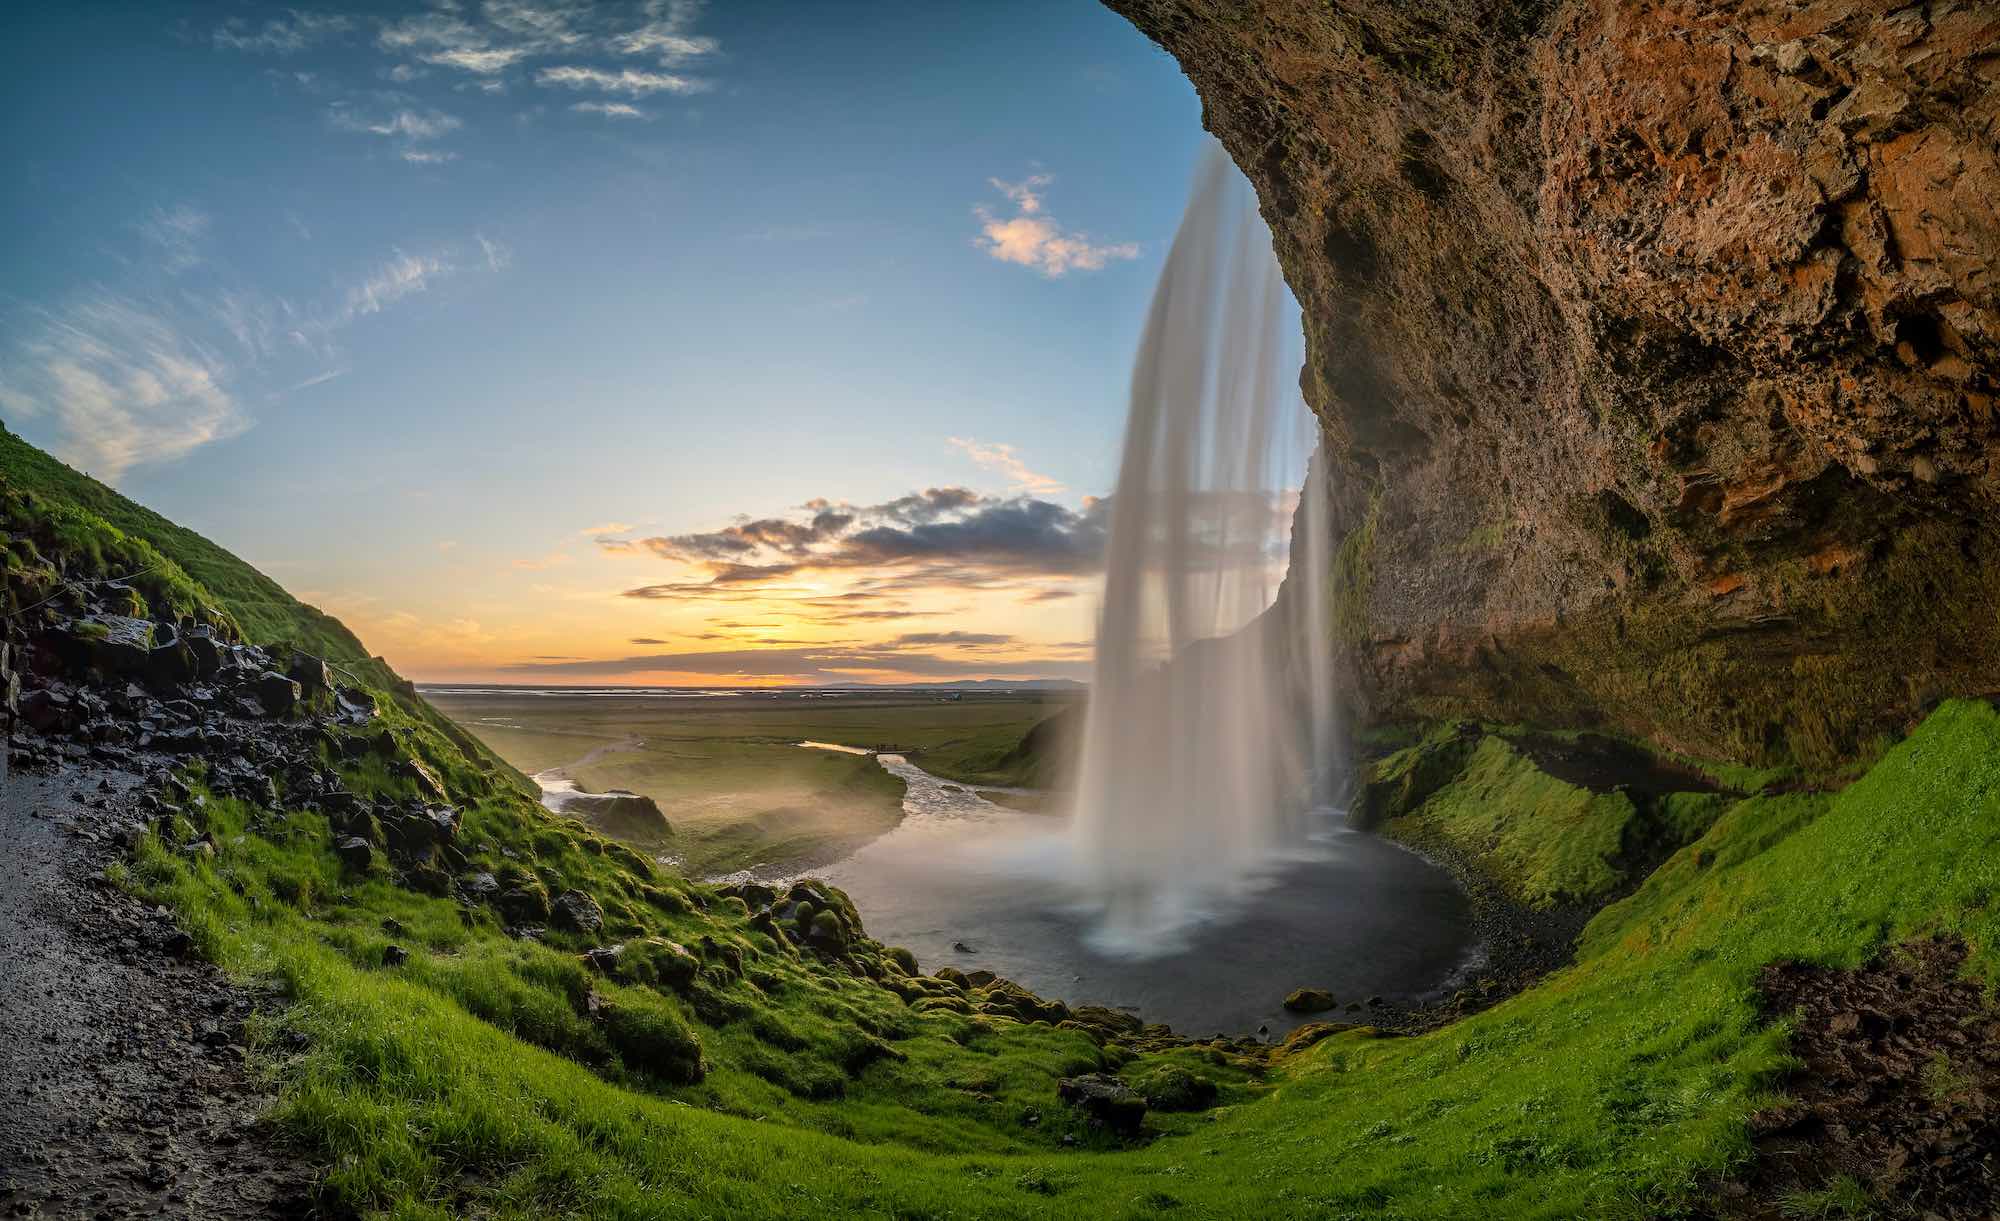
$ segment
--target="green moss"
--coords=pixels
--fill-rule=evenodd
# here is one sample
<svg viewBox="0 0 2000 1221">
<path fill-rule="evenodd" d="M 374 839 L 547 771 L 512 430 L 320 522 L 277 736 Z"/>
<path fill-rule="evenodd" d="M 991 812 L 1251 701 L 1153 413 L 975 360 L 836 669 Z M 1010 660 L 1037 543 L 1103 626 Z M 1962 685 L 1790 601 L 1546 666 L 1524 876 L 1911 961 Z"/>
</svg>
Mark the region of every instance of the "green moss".
<svg viewBox="0 0 2000 1221">
<path fill-rule="evenodd" d="M 1344 536 L 1332 560 L 1328 574 L 1329 600 L 1333 621 L 1331 628 L 1334 639 L 1351 645 L 1363 643 L 1370 637 L 1368 603 L 1373 590 L 1375 537 L 1380 514 L 1380 492 L 1371 497 L 1365 519 Z"/>
<path fill-rule="evenodd" d="M 1419 842 L 1436 837 L 1477 858 L 1511 893 L 1532 906 L 1582 902 L 1611 892 L 1625 880 L 1618 862 L 1639 810 L 1625 793 L 1594 793 L 1546 775 L 1499 737 L 1485 737 L 1469 755 L 1461 772 L 1410 813 L 1387 823 L 1389 834 Z"/>
</svg>

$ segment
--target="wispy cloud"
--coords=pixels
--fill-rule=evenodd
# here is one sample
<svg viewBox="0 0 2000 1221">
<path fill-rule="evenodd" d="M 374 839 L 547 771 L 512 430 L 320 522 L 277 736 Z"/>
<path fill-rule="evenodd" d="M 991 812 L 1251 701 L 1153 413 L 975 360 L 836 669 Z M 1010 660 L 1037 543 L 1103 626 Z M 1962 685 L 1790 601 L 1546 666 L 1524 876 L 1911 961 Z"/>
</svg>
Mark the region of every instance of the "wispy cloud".
<svg viewBox="0 0 2000 1221">
<path fill-rule="evenodd" d="M 613 71 L 592 67 L 570 65 L 540 69 L 534 80 L 541 86 L 594 90 L 637 97 L 658 93 L 685 95 L 703 92 L 710 86 L 704 81 L 677 74 L 642 71 L 629 68 Z"/>
<path fill-rule="evenodd" d="M 200 264 L 199 242 L 210 226 L 211 219 L 207 214 L 189 204 L 181 204 L 171 209 L 156 207 L 138 226 L 140 233 L 158 252 L 162 268 L 170 274 L 178 274 Z"/>
<path fill-rule="evenodd" d="M 60 311 L 40 313 L 35 326 L 16 352 L 0 385 L 0 404 L 17 415 L 52 418 L 59 432 L 58 456 L 113 482 L 138 463 L 170 461 L 208 443 L 241 433 L 251 422 L 227 387 L 231 370 L 215 351 L 186 334 L 169 315 L 151 305 L 106 291 L 96 291 Z"/>
<path fill-rule="evenodd" d="M 290 55 L 353 28 L 353 20 L 343 15 L 290 10 L 286 16 L 269 19 L 259 25 L 240 18 L 228 19 L 212 33 L 213 45 L 219 49 L 258 54 Z"/>
<path fill-rule="evenodd" d="M 596 524 L 579 531 L 579 535 L 583 537 L 597 538 L 629 532 L 635 528 L 633 524 L 613 521 Z"/>
<path fill-rule="evenodd" d="M 1017 455 L 1012 444 L 986 442 L 960 437 L 949 437 L 948 443 L 962 451 L 977 465 L 1000 473 L 1009 478 L 1015 488 L 1038 495 L 1052 495 L 1066 490 L 1065 485 L 1052 477 L 1033 471 Z"/>
<path fill-rule="evenodd" d="M 435 109 L 422 114 L 408 109 L 399 110 L 383 118 L 369 118 L 357 113 L 345 103 L 337 103 L 329 109 L 329 119 L 333 126 L 340 130 L 386 137 L 400 137 L 418 141 L 437 139 L 463 126 L 462 119 Z"/>
<path fill-rule="evenodd" d="M 1051 175 L 1038 174 L 1013 184 L 994 177 L 989 182 L 1013 204 L 1014 216 L 1001 216 L 982 204 L 973 209 L 982 229 L 974 244 L 996 260 L 1031 267 L 1050 278 L 1058 278 L 1070 272 L 1102 270 L 1110 261 L 1135 259 L 1140 252 L 1137 242 L 1099 243 L 1083 233 L 1068 231 L 1045 212 L 1041 190 L 1055 181 Z"/>
<path fill-rule="evenodd" d="M 451 274 L 454 269 L 443 257 L 433 254 L 411 255 L 397 249 L 389 259 L 378 265 L 348 289 L 346 299 L 339 316 L 341 323 L 379 312 L 387 305 L 408 296 L 426 291 L 436 279 Z"/>
<path fill-rule="evenodd" d="M 611 48 L 626 55 L 655 55 L 664 66 L 674 66 L 701 57 L 716 54 L 720 44 L 712 37 L 694 35 L 690 32 L 705 6 L 702 0 L 649 0 L 644 6 L 646 21 L 636 29 L 614 36 Z"/>
<path fill-rule="evenodd" d="M 399 154 L 402 160 L 415 164 L 428 165 L 447 164 L 458 159 L 461 154 L 451 151 L 411 149 L 404 149 Z"/>
<path fill-rule="evenodd" d="M 349 370 L 342 368 L 329 370 L 307 378 L 294 384 L 287 389 L 286 393 L 292 393 L 320 385 L 329 382 L 346 374 Z"/>
<path fill-rule="evenodd" d="M 571 563 L 574 558 L 566 553 L 554 552 L 535 558 L 514 560 L 513 564 L 514 568 L 530 571 L 542 571 Z"/>
<path fill-rule="evenodd" d="M 581 113 L 595 113 L 611 119 L 650 119 L 649 113 L 628 103 L 583 101 L 572 104 L 570 110 Z"/>
<path fill-rule="evenodd" d="M 421 55 L 424 62 L 485 75 L 499 72 L 527 57 L 531 53 L 523 48 L 492 48 L 453 47 Z"/>
</svg>

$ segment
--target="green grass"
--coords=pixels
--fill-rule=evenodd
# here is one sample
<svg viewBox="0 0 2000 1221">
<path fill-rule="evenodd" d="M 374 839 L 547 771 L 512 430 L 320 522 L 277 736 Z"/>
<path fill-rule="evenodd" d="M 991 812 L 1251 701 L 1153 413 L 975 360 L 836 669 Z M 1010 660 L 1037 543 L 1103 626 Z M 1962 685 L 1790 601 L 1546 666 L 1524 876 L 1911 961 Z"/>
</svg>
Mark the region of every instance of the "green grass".
<svg viewBox="0 0 2000 1221">
<path fill-rule="evenodd" d="M 1506 732 L 1470 732 L 1450 725 L 1374 763 L 1363 797 L 1363 816 L 1392 836 L 1416 845 L 1449 849 L 1465 855 L 1518 901 L 1536 908 L 1601 901 L 1636 881 L 1640 872 L 1669 851 L 1699 838 L 1736 799 L 1721 793 L 1679 792 L 1652 798 L 1620 791 L 1595 792 L 1544 773 Z"/>
<path fill-rule="evenodd" d="M 100 482 L 75 471 L 6 430 L 0 428 L 0 476 L 12 487 L 29 493 L 63 517 L 96 519 L 98 536 L 108 541 L 114 534 L 144 549 L 139 558 L 165 557 L 183 578 L 197 584 L 241 626 L 243 636 L 254 644 L 292 644 L 331 661 L 365 665 L 371 660 L 362 645 L 338 620 L 292 598 L 278 584 L 209 540 L 127 499 Z M 107 549 L 76 536 L 64 551 L 73 556 L 99 559 Z"/>
<path fill-rule="evenodd" d="M 1097 1049 L 1066 1031 L 911 1011 L 868 983 L 765 955 L 707 1007 L 723 1024 L 677 1009 L 712 1066 L 699 1086 L 676 1086 L 601 1048 L 575 1016 L 576 967 L 561 949 L 513 945 L 451 907 L 375 881 L 343 885 L 302 815 L 296 845 L 218 834 L 226 850 L 210 865 L 149 845 L 134 866 L 135 885 L 172 906 L 232 971 L 280 978 L 297 1002 L 285 1020 L 308 1034 L 311 1050 L 288 1062 L 265 1050 L 284 1085 L 283 1126 L 332 1162 L 341 1199 L 403 1216 L 447 1215 L 476 1204 L 502 1216 L 569 1210 L 588 1216 L 918 1216 L 1151 1215 L 1165 1193 L 1190 1215 L 1461 1216 L 1654 1216 L 1695 1209 L 1705 1181 L 1749 1156 L 1743 1118 L 1769 1100 L 1787 1059 L 1785 1026 L 1760 1019 L 1752 985 L 1762 965 L 1787 957 L 1852 968 L 1889 940 L 1936 929 L 1968 938 L 1978 972 L 1990 978 L 2000 877 L 2000 716 L 1984 703 L 1949 703 L 1845 792 L 1745 799 L 1586 930 L 1577 965 L 1497 1008 L 1421 1038 L 1330 1037 L 1257 1088 L 1238 1073 L 1219 1112 L 1159 1117 L 1163 1134 L 1142 1149 L 1052 1147 L 1054 1076 L 1092 1063 Z M 621 879 L 622 861 L 541 842 L 535 868 L 609 894 L 621 936 L 712 934 L 755 942 L 729 915 L 671 914 L 629 899 L 629 886 L 682 884 Z M 904 1054 L 852 1072 L 838 1066 L 856 1032 L 874 1028 Z M 382 916 L 398 918 L 422 949 L 404 969 L 379 968 Z M 468 833 L 523 845 L 511 814 L 486 805 Z M 302 910 L 265 882 L 276 872 L 316 900 Z"/>
<path fill-rule="evenodd" d="M 863 942 L 852 969 L 790 952 L 748 923 L 748 911 L 540 809 L 515 777 L 414 697 L 400 691 L 383 718 L 466 810 L 462 841 L 474 864 L 514 884 L 589 890 L 634 964 L 608 979 L 583 965 L 581 937 L 509 940 L 489 910 L 410 892 L 383 873 L 342 873 L 319 816 L 213 799 L 198 813 L 218 850 L 209 860 L 179 850 L 198 827 L 179 817 L 145 838 L 113 879 L 171 910 L 203 951 L 239 978 L 272 981 L 291 1003 L 256 1024 L 252 1063 L 275 1085 L 277 1128 L 325 1169 L 328 1205 L 383 1217 L 592 1217 L 1642 1217 L 1699 1215 L 1714 1182 L 1750 1157 L 1745 1117 L 1773 1100 L 1790 1060 L 1787 1024 L 1762 1015 L 1754 985 L 1765 965 L 1785 958 L 1854 969 L 1891 942 L 1926 932 L 1959 936 L 1972 948 L 1967 970 L 1991 984 L 2000 947 L 2000 716 L 1985 701 L 1947 702 L 1844 789 L 1662 805 L 1657 826 L 1697 837 L 1589 923 L 1573 965 L 1496 1008 L 1415 1038 L 1346 1031 L 1265 1072 L 1201 1046 L 1137 1058 L 1072 1030 L 952 1011 L 977 997 L 905 1002 L 869 972 L 911 990 L 893 953 Z M 1479 828 L 1548 893 L 1594 882 L 1610 841 L 1590 820 L 1620 817 L 1558 787 L 1481 734 L 1454 768 L 1400 771 L 1406 799 L 1455 803 L 1449 822 Z M 44 579 L 45 542 L 69 565 L 130 563 L 106 527 L 174 559 L 189 587 L 253 633 L 310 620 L 300 608 L 235 606 L 245 574 L 154 527 L 107 491 L 81 508 L 11 441 L 5 447 L 11 593 Z M 1128 1148 L 1084 1126 L 1053 1098 L 1058 1076 L 1101 1065 L 1163 1090 L 1179 1088 L 1167 1062 L 1219 1085 L 1219 1108 L 1151 1115 L 1147 1140 Z M 1838 1179 L 1781 1201 L 1791 1216 L 1857 1215 L 1871 1204 L 1865 1183 Z M 346 767 L 361 792 L 409 793 L 412 782 L 374 760 Z M 1475 783 L 1511 814 L 1504 822 L 1449 792 Z M 384 965 L 391 940 L 411 951 L 406 964 Z M 1929 1074 L 1939 1092 L 1956 1076 L 1948 1064 Z"/>
</svg>

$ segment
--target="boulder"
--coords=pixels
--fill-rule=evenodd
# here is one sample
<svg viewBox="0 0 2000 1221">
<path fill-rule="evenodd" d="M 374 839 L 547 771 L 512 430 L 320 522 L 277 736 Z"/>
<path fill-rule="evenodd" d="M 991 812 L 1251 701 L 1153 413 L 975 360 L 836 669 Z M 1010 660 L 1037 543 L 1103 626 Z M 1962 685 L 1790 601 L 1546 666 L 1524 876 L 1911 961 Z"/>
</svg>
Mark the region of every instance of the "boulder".
<svg viewBox="0 0 2000 1221">
<path fill-rule="evenodd" d="M 374 860 L 374 848 L 367 840 L 357 836 L 350 836 L 337 843 L 335 851 L 344 865 L 356 871 L 366 871 Z"/>
<path fill-rule="evenodd" d="M 384 948 L 382 961 L 385 966 L 396 966 L 405 963 L 409 956 L 407 949 L 397 944 L 390 944 Z"/>
<path fill-rule="evenodd" d="M 255 679 L 255 692 L 259 703 L 267 714 L 276 717 L 290 716 L 300 701 L 301 692 L 299 684 L 288 677 L 275 671 L 265 671 Z"/>
<path fill-rule="evenodd" d="M 1142 1124 L 1147 1108 L 1146 1098 L 1117 1077 L 1107 1074 L 1093 1073 L 1058 1081 L 1058 1096 L 1063 1102 L 1082 1111 L 1092 1119 L 1118 1132 L 1129 1134 L 1137 1131 Z"/>
<path fill-rule="evenodd" d="M 582 891 L 568 890 L 556 897 L 550 908 L 550 921 L 556 928 L 579 933 L 594 934 L 602 928 L 604 917 L 602 909 L 593 897 Z"/>
<path fill-rule="evenodd" d="M 75 621 L 71 626 L 72 632 L 88 640 L 89 664 L 107 676 L 143 674 L 147 668 L 152 650 L 153 625 L 150 621 L 129 616 L 102 614 Z"/>
<path fill-rule="evenodd" d="M 538 884 L 529 884 L 510 888 L 501 892 L 494 901 L 504 918 L 515 925 L 540 925 L 550 920 L 551 910 L 546 890 Z"/>
<path fill-rule="evenodd" d="M 1286 1010 L 1296 1013 L 1314 1013 L 1327 1011 L 1336 1008 L 1338 1003 L 1332 994 L 1325 989 L 1301 988 L 1294 991 L 1285 998 L 1283 1006 Z"/>
<path fill-rule="evenodd" d="M 607 835 L 621 839 L 640 841 L 652 841 L 672 836 L 672 827 L 652 798 L 625 790 L 610 790 L 602 793 L 580 793 L 567 797 L 562 804 L 562 813 L 579 819 Z"/>
<path fill-rule="evenodd" d="M 1198 1076 L 1175 1064 L 1162 1064 L 1135 1080 L 1134 1086 L 1153 1110 L 1166 1112 L 1203 1110 L 1214 1105 L 1219 1093 L 1217 1085 L 1209 1079 Z"/>
<path fill-rule="evenodd" d="M 69 697 L 60 691 L 46 689 L 28 692 L 21 700 L 20 717 L 41 733 L 54 733 L 66 728 L 74 720 L 75 710 Z"/>
<path fill-rule="evenodd" d="M 297 683 L 304 698 L 310 700 L 331 690 L 333 686 L 333 678 L 325 661 L 304 652 L 294 652 L 288 668 L 288 677 Z"/>
<path fill-rule="evenodd" d="M 1127 1035 L 1139 1033 L 1145 1024 L 1136 1015 L 1100 1006 L 1080 1006 L 1072 1012 L 1072 1019 L 1083 1026 L 1101 1030 L 1112 1035 Z"/>
<path fill-rule="evenodd" d="M 205 625 L 198 625 L 185 636 L 184 644 L 195 670 L 196 677 L 202 679 L 211 678 L 220 670 L 224 659 L 223 648 L 215 638 L 212 630 Z"/>
<path fill-rule="evenodd" d="M 847 935 L 836 913 L 830 910 L 823 910 L 814 916 L 806 934 L 807 941 L 816 948 L 831 954 L 842 953 L 847 947 Z"/>
</svg>

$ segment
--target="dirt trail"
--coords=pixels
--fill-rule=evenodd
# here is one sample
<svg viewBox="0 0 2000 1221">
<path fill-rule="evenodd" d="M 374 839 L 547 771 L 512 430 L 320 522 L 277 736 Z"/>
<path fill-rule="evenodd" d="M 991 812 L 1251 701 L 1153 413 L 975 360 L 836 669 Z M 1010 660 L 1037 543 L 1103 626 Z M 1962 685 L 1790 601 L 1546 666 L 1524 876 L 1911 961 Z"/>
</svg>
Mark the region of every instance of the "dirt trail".
<svg viewBox="0 0 2000 1221">
<path fill-rule="evenodd" d="M 69 763 L 35 775 L 15 770 L 0 787 L 0 992 L 0 1216 L 63 1218 L 183 1217 L 225 1219 L 304 1216 L 310 1212 L 311 1170 L 275 1146 L 256 1119 L 271 1101 L 243 1069 L 243 1021 L 262 999 L 231 986 L 213 966 L 191 959 L 186 941 L 162 909 L 150 908 L 103 881 L 103 869 L 123 854 L 121 843 L 139 826 L 130 799 L 140 780 L 131 773 Z"/>
</svg>

